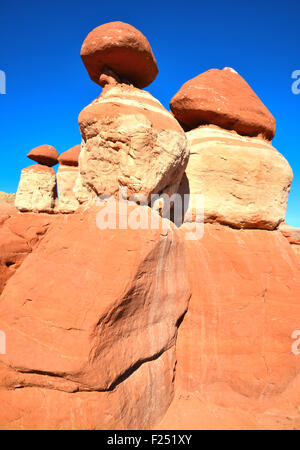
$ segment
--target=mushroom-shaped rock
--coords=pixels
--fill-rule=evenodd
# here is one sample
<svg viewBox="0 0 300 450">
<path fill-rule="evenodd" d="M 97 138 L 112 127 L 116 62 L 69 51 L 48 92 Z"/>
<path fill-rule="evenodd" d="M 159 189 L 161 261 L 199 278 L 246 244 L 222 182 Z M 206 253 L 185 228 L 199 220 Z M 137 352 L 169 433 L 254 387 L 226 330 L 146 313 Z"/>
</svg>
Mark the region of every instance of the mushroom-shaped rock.
<svg viewBox="0 0 300 450">
<path fill-rule="evenodd" d="M 15 204 L 16 208 L 22 211 L 45 212 L 53 212 L 57 195 L 56 188 L 56 175 L 53 169 L 44 165 L 37 164 L 24 168 L 21 172 L 21 177 L 16 195 Z"/>
<path fill-rule="evenodd" d="M 139 30 L 128 24 L 121 22 L 112 22 L 101 25 L 90 32 L 83 43 L 81 50 L 81 57 L 91 79 L 98 84 L 103 84 L 99 77 L 111 70 L 119 77 L 119 81 L 125 81 L 131 83 L 137 87 L 143 88 L 149 85 L 155 78 L 158 72 L 157 64 L 150 45 L 147 39 Z"/>
<path fill-rule="evenodd" d="M 63 153 L 58 157 L 58 161 L 60 164 L 72 166 L 78 166 L 78 160 L 81 149 L 81 144 L 74 146 L 68 150 Z"/>
<path fill-rule="evenodd" d="M 32 149 L 27 155 L 28 158 L 40 164 L 42 164 L 51 167 L 57 164 L 58 162 L 59 153 L 57 151 L 53 146 L 47 145 L 42 145 Z"/>
<path fill-rule="evenodd" d="M 99 98 L 83 109 L 79 116 L 79 124 L 83 140 L 82 149 L 79 160 L 79 166 L 83 184 L 97 195 L 108 194 L 113 195 L 117 193 L 120 186 L 126 187 L 128 196 L 135 200 L 141 196 L 147 201 L 151 200 L 151 194 L 165 193 L 170 195 L 177 190 L 188 160 L 189 154 L 186 137 L 184 132 L 174 117 L 149 93 L 124 84 L 119 84 L 114 86 L 108 85 L 104 88 Z"/>
<path fill-rule="evenodd" d="M 202 124 L 214 124 L 226 129 L 233 130 L 242 135 L 252 136 L 256 136 L 260 135 L 267 139 L 272 140 L 275 134 L 276 123 L 274 118 L 248 84 L 237 72 L 227 67 L 222 70 L 216 69 L 212 69 L 199 75 L 185 83 L 175 95 L 170 102 L 170 108 L 177 119 L 190 129 L 195 128 Z"/>
<path fill-rule="evenodd" d="M 59 197 L 58 208 L 59 212 L 64 212 L 66 213 L 75 211 L 78 208 L 79 204 L 76 198 L 73 190 L 79 173 L 78 168 L 78 160 L 81 149 L 81 145 L 76 145 L 60 155 L 58 159 L 59 163 L 59 167 L 57 173 L 57 181 L 58 193 Z"/>
<path fill-rule="evenodd" d="M 186 172 L 180 187 L 180 194 L 190 194 L 190 202 L 188 210 L 188 216 L 192 213 L 193 221 L 197 214 L 197 195 L 203 195 L 204 201 L 204 221 L 209 222 L 217 222 L 230 225 L 237 228 L 248 228 L 273 229 L 284 220 L 290 188 L 293 176 L 292 170 L 285 158 L 267 141 L 262 138 L 241 136 L 235 132 L 222 129 L 216 126 L 202 126 L 187 133 L 191 153 Z"/>
</svg>

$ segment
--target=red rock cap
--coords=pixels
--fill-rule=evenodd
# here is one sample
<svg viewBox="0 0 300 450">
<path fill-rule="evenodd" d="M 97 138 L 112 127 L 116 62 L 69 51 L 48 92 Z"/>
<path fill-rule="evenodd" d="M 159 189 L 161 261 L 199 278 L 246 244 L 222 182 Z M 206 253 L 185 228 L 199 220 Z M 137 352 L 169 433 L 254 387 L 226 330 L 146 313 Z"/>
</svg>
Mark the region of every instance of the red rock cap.
<svg viewBox="0 0 300 450">
<path fill-rule="evenodd" d="M 74 166 L 78 166 L 78 160 L 81 149 L 81 145 L 80 144 L 71 148 L 63 153 L 59 156 L 58 161 L 60 164 Z"/>
<path fill-rule="evenodd" d="M 51 167 L 57 164 L 58 160 L 59 154 L 55 148 L 49 145 L 41 145 L 31 150 L 27 155 L 28 158 L 40 164 L 42 164 Z"/>
<path fill-rule="evenodd" d="M 276 122 L 274 118 L 248 84 L 237 72 L 227 67 L 222 70 L 216 69 L 209 70 L 186 82 L 172 99 L 170 103 L 170 107 L 176 119 L 190 128 L 195 128 L 204 123 L 214 124 L 226 129 L 233 130 L 242 135 L 253 136 L 261 135 L 267 139 L 272 140 L 275 134 Z"/>
<path fill-rule="evenodd" d="M 96 28 L 90 32 L 83 43 L 81 50 L 81 57 L 90 77 L 95 83 L 100 84 L 99 79 L 103 69 L 111 69 L 118 75 L 137 87 L 142 88 L 146 87 L 155 79 L 158 72 L 157 64 L 150 45 L 147 39 L 139 30 L 128 24 L 121 22 L 110 22 Z"/>
</svg>

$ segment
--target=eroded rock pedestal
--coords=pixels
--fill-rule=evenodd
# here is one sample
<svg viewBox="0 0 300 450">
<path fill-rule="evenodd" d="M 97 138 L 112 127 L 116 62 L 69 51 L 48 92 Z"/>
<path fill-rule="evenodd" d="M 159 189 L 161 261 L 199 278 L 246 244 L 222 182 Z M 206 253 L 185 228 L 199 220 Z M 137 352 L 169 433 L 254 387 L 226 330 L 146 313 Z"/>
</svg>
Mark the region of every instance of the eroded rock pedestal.
<svg viewBox="0 0 300 450">
<path fill-rule="evenodd" d="M 36 164 L 28 167 L 22 170 L 19 184 L 15 200 L 15 207 L 21 211 L 46 212 L 53 212 L 57 196 L 56 183 L 56 176 L 55 172 L 52 168 L 45 165 Z"/>
</svg>

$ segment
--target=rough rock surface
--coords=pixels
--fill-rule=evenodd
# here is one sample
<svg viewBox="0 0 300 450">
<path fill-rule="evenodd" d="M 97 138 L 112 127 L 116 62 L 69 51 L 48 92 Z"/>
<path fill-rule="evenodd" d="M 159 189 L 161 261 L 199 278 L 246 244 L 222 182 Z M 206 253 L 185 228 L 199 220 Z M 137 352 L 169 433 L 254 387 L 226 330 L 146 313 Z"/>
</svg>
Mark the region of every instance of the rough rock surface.
<svg viewBox="0 0 300 450">
<path fill-rule="evenodd" d="M 273 229 L 284 220 L 293 173 L 287 161 L 268 141 L 258 138 L 243 137 L 234 132 L 222 129 L 215 126 L 202 126 L 187 133 L 190 149 L 190 157 L 186 171 L 187 179 L 183 178 L 179 193 L 191 193 L 190 201 L 193 208 L 196 201 L 196 194 L 204 194 L 204 219 L 208 222 L 216 221 L 239 228 L 254 228 Z"/>
<path fill-rule="evenodd" d="M 1 204 L 0 209 L 0 295 L 7 281 L 15 272 L 18 269 L 25 258 L 33 249 L 37 244 L 41 236 L 43 236 L 51 222 L 54 220 L 54 216 L 45 214 L 19 214 L 15 208 L 11 206 Z"/>
<path fill-rule="evenodd" d="M 76 184 L 77 178 L 80 178 L 80 179 L 77 183 L 77 195 L 81 198 L 83 194 L 82 195 L 82 191 L 87 192 L 82 188 L 80 191 L 79 181 L 81 181 L 80 175 L 78 168 L 78 161 L 81 149 L 81 145 L 76 145 L 60 155 L 58 159 L 60 165 L 57 172 L 57 184 L 59 199 L 57 208 L 59 212 L 66 213 L 75 211 L 79 207 L 79 203 L 75 195 L 74 189 Z"/>
<path fill-rule="evenodd" d="M 274 137 L 276 124 L 275 119 L 253 91 L 245 80 L 236 72 L 230 68 L 224 68 L 224 70 L 214 69 L 209 70 L 186 82 L 172 99 L 170 103 L 170 107 L 176 118 L 191 129 L 205 123 L 214 124 L 226 129 L 233 130 L 243 135 L 254 136 L 261 135 L 270 140 Z"/>
<path fill-rule="evenodd" d="M 53 212 L 57 195 L 56 188 L 56 176 L 55 172 L 52 168 L 38 164 L 37 165 L 33 165 L 26 168 L 21 171 L 21 176 L 16 195 L 15 204 L 16 208 L 22 211 L 45 212 Z"/>
<path fill-rule="evenodd" d="M 0 192 L 0 204 L 2 203 L 6 203 L 11 204 L 13 205 L 15 201 L 15 194 L 13 193 L 8 193 L 1 191 Z"/>
<path fill-rule="evenodd" d="M 58 195 L 57 210 L 62 213 L 66 213 L 75 211 L 79 206 L 79 202 L 75 196 L 74 189 L 77 178 L 79 173 L 78 166 L 60 164 L 57 173 L 57 183 Z"/>
<path fill-rule="evenodd" d="M 164 192 L 171 193 L 176 192 L 187 163 L 189 154 L 185 134 L 179 124 L 167 110 L 149 93 L 123 84 L 115 86 L 108 85 L 104 88 L 100 97 L 83 109 L 79 116 L 79 123 L 83 141 L 79 161 L 79 166 L 83 184 L 97 195 L 106 194 L 115 194 L 120 186 L 127 187 L 129 196 L 138 196 L 142 194 L 149 200 L 151 194 L 158 194 Z"/>
<path fill-rule="evenodd" d="M 6 333 L 7 353 L 0 358 L 0 422 L 2 428 L 74 428 L 149 428 L 165 413 L 173 398 L 173 382 L 175 366 L 175 345 L 178 327 L 187 308 L 190 293 L 184 269 L 184 245 L 176 229 L 99 229 L 99 216 L 104 207 L 75 212 L 71 215 L 59 215 L 33 253 L 28 256 L 13 277 L 7 283 L 0 300 L 0 329 Z M 150 207 L 129 207 L 128 216 L 135 211 L 150 214 Z"/>
<path fill-rule="evenodd" d="M 60 155 L 58 159 L 58 162 L 63 165 L 78 166 L 78 161 L 81 149 L 81 144 L 74 146 Z"/>
<path fill-rule="evenodd" d="M 102 73 L 106 74 L 106 69 L 111 69 L 120 77 L 120 81 L 127 81 L 140 88 L 148 86 L 155 78 L 158 72 L 157 64 L 150 45 L 148 41 L 142 33 L 131 25 L 121 22 L 111 22 L 100 26 L 91 31 L 84 41 L 81 50 L 81 57 L 91 79 L 98 84 L 102 84 L 99 79 Z"/>
<path fill-rule="evenodd" d="M 298 228 L 291 226 L 288 223 L 284 222 L 280 224 L 279 229 L 283 235 L 284 236 L 286 237 L 296 254 L 300 256 L 300 228 Z"/>
<path fill-rule="evenodd" d="M 295 254 L 279 231 L 251 230 L 236 230 L 217 224 L 206 224 L 203 239 L 197 242 L 186 241 L 186 265 L 192 291 L 188 310 L 179 329 L 176 347 L 177 359 L 175 385 L 176 391 L 174 400 L 164 419 L 155 425 L 159 429 L 249 429 L 253 428 L 268 429 L 300 428 L 299 400 L 300 396 L 300 356 L 295 353 L 296 336 L 292 336 L 295 330 L 299 330 L 300 304 L 300 265 Z"/>
<path fill-rule="evenodd" d="M 97 196 L 94 191 L 91 190 L 88 186 L 84 185 L 83 180 L 83 178 L 80 172 L 78 169 L 78 173 L 73 190 L 75 197 L 80 205 L 83 204 L 92 204 L 96 202 L 97 200 Z"/>
<path fill-rule="evenodd" d="M 27 155 L 28 158 L 40 164 L 43 164 L 51 167 L 57 164 L 58 160 L 59 154 L 55 148 L 49 145 L 41 145 L 31 150 Z"/>
</svg>

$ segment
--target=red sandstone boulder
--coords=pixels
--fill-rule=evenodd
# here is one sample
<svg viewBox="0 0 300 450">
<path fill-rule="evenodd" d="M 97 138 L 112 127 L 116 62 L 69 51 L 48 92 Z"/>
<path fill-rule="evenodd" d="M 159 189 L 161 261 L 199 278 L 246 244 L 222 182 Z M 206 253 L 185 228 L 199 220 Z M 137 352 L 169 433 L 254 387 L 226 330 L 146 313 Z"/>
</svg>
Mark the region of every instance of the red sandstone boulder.
<svg viewBox="0 0 300 450">
<path fill-rule="evenodd" d="M 31 150 L 27 155 L 27 157 L 36 162 L 40 164 L 43 164 L 51 167 L 57 164 L 58 162 L 59 153 L 57 152 L 55 148 L 49 145 L 41 145 Z"/>
<path fill-rule="evenodd" d="M 226 129 L 233 130 L 240 134 L 250 136 L 256 136 L 260 135 L 271 141 L 275 134 L 276 123 L 274 118 L 245 80 L 236 72 L 232 69 L 228 68 L 222 70 L 214 69 L 209 70 L 186 82 L 172 99 L 170 103 L 170 107 L 173 113 L 178 120 L 191 129 L 203 124 L 214 124 Z"/>
<path fill-rule="evenodd" d="M 63 165 L 76 166 L 78 166 L 78 160 L 81 149 L 81 145 L 80 144 L 73 147 L 61 154 L 58 158 L 58 162 Z"/>
<path fill-rule="evenodd" d="M 190 293 L 185 275 L 183 242 L 175 229 L 162 230 L 160 217 L 158 229 L 99 229 L 101 207 L 65 216 L 59 215 L 33 253 L 28 256 L 16 273 L 7 283 L 0 300 L 0 329 L 6 333 L 7 353 L 0 358 L 0 423 L 2 428 L 71 428 L 75 429 L 114 428 L 150 428 L 166 411 L 172 400 L 175 363 L 175 346 L 177 330 L 187 306 Z M 128 215 L 136 211 L 150 216 L 150 208 L 138 206 L 137 208 L 129 207 Z"/>
<path fill-rule="evenodd" d="M 11 207 L 4 208 L 3 205 L 0 209 L 0 295 L 9 278 L 14 274 L 26 257 L 33 249 L 37 244 L 40 238 L 44 235 L 52 221 L 55 220 L 55 217 L 47 214 L 38 214 L 40 215 L 30 214 L 20 215 L 15 208 Z"/>
<path fill-rule="evenodd" d="M 121 22 L 111 22 L 102 25 L 92 30 L 86 38 L 81 49 L 81 57 L 91 79 L 95 82 L 102 85 L 102 83 L 99 79 L 102 73 L 109 76 L 111 69 L 120 79 L 120 81 L 127 81 L 140 88 L 148 86 L 155 78 L 158 72 L 157 65 L 152 50 L 148 41 L 142 33 L 131 25 Z"/>
</svg>

